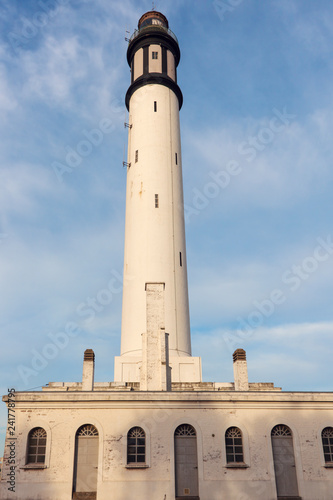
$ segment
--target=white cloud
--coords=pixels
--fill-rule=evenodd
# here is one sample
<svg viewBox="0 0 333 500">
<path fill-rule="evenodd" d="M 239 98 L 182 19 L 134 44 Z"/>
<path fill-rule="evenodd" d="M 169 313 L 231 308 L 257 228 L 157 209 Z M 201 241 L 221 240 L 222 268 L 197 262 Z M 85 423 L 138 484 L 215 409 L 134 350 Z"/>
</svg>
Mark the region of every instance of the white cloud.
<svg viewBox="0 0 333 500">
<path fill-rule="evenodd" d="M 196 265 L 191 264 L 189 272 L 191 316 L 193 326 L 206 324 L 211 327 L 234 321 L 239 317 L 246 317 L 259 308 L 257 304 L 267 300 L 271 301 L 275 290 L 280 291 L 281 299 L 264 321 L 270 323 L 280 319 L 284 315 L 293 316 L 297 322 L 306 314 L 311 315 L 312 319 L 317 319 L 329 309 L 330 299 L 329 291 L 331 287 L 333 271 L 333 258 L 318 241 L 330 242 L 333 238 L 327 238 L 326 234 L 316 234 L 315 238 L 290 244 L 285 243 L 277 249 L 273 249 L 270 255 L 263 258 L 261 252 L 256 256 L 248 255 L 245 248 L 238 253 L 234 251 L 231 255 L 224 255 L 222 250 L 220 259 L 216 258 L 215 253 L 219 251 L 219 245 L 214 248 L 210 247 L 213 256 L 208 262 L 204 251 L 208 251 L 205 246 L 200 257 L 196 256 Z M 315 261 L 315 250 L 320 246 L 324 261 Z M 221 234 L 222 242 L 225 236 Z"/>
<path fill-rule="evenodd" d="M 54 198 L 60 195 L 54 189 L 54 181 L 51 170 L 47 170 L 42 166 L 34 164 L 20 163 L 18 164 L 12 164 L 2 168 L 0 175 L 1 185 L 0 189 L 1 195 L 1 207 L 2 213 L 7 219 L 10 215 L 17 214 L 21 214 L 25 216 L 33 216 L 35 212 L 39 209 L 38 198 L 41 195 Z"/>
<path fill-rule="evenodd" d="M 331 46 L 333 27 L 332 17 L 324 10 L 316 9 L 316 12 L 310 14 L 306 17 L 296 17 L 296 23 L 293 27 L 293 34 L 312 56 L 319 56 L 327 58 L 327 63 L 331 65 L 330 57 L 331 51 Z"/>
<path fill-rule="evenodd" d="M 275 114 L 259 119 L 243 120 L 229 123 L 225 126 L 207 130 L 201 130 L 195 133 L 186 130 L 185 141 L 191 149 L 189 181 L 192 185 L 191 193 L 184 202 L 192 207 L 195 196 L 193 189 L 205 195 L 205 190 L 212 181 L 211 172 L 217 174 L 223 171 L 228 173 L 228 162 L 238 162 L 237 174 L 229 176 L 230 181 L 220 188 L 217 198 L 224 210 L 226 201 L 229 206 L 242 206 L 277 207 L 293 206 L 304 200 L 307 196 L 322 188 L 327 182 L 332 180 L 332 172 L 329 166 L 329 160 L 333 158 L 333 151 L 328 131 L 333 125 L 333 116 L 329 110 L 317 109 L 304 120 L 295 116 L 289 126 L 276 133 L 270 130 L 270 122 Z M 215 196 L 211 201 L 207 196 L 208 205 L 216 204 Z M 287 113 L 294 114 L 290 108 Z"/>
<path fill-rule="evenodd" d="M 35 94 L 38 99 L 45 100 L 54 104 L 61 103 L 69 98 L 73 89 L 74 83 L 82 79 L 86 74 L 87 68 L 82 65 L 82 56 L 80 53 L 80 47 L 76 37 L 63 40 L 56 39 L 52 36 L 46 37 L 46 39 L 41 51 L 37 53 L 33 52 L 28 52 L 21 58 L 27 77 L 27 81 L 24 86 L 24 92 L 27 97 L 31 94 Z"/>
<path fill-rule="evenodd" d="M 244 348 L 247 352 L 249 378 L 250 382 L 272 382 L 286 390 L 332 390 L 332 373 L 327 371 L 324 383 L 321 376 L 322 365 L 331 358 L 333 351 L 331 339 L 333 328 L 333 322 L 313 323 L 284 324 L 274 327 L 261 327 L 247 334 L 241 335 L 236 331 L 232 330 L 218 329 L 203 333 L 193 332 L 192 341 L 195 354 L 203 357 L 205 380 L 226 381 L 232 382 L 233 378 L 232 367 L 232 352 L 237 348 Z"/>
</svg>

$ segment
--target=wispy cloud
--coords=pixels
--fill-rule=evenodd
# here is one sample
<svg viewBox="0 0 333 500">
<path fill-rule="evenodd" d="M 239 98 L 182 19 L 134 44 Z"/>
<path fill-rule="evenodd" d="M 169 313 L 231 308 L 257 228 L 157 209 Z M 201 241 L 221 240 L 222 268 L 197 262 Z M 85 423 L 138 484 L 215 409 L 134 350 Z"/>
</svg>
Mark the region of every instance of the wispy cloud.
<svg viewBox="0 0 333 500">
<path fill-rule="evenodd" d="M 273 382 L 284 390 L 332 391 L 331 377 L 323 381 L 318 367 L 332 356 L 333 348 L 331 340 L 332 322 L 326 323 L 313 323 L 287 324 L 276 327 L 261 327 L 257 329 L 254 335 L 240 339 L 234 345 L 235 349 L 239 347 L 244 348 L 247 352 L 249 378 L 251 382 Z M 218 329 L 211 331 L 206 331 L 204 336 L 197 334 L 193 335 L 193 347 L 195 354 L 202 353 L 204 372 L 206 380 L 217 380 L 233 381 L 232 362 L 232 354 L 223 340 L 226 334 L 232 334 L 231 330 Z M 303 374 L 298 378 L 297 373 Z"/>
</svg>

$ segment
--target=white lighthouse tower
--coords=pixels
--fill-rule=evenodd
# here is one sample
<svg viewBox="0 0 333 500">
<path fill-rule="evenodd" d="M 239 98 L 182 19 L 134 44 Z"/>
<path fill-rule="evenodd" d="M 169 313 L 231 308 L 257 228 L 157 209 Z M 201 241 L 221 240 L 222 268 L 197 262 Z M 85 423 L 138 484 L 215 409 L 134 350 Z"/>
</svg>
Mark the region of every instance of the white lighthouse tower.
<svg viewBox="0 0 333 500">
<path fill-rule="evenodd" d="M 138 27 L 130 39 L 127 54 L 127 59 L 131 69 L 131 84 L 126 95 L 126 105 L 129 112 L 128 129 L 128 143 L 127 178 L 123 300 L 121 344 L 121 356 L 115 359 L 115 380 L 123 382 L 139 382 L 148 369 L 147 360 L 169 364 L 172 382 L 201 382 L 201 369 L 200 358 L 191 357 L 191 348 L 183 200 L 182 167 L 179 114 L 183 99 L 181 91 L 177 83 L 177 68 L 180 58 L 180 52 L 176 36 L 170 31 L 166 17 L 159 12 L 151 11 L 144 14 L 139 20 Z M 167 335 L 160 346 L 160 333 Z M 169 360 L 163 362 L 165 355 Z M 155 342 L 155 349 L 150 350 Z"/>
</svg>

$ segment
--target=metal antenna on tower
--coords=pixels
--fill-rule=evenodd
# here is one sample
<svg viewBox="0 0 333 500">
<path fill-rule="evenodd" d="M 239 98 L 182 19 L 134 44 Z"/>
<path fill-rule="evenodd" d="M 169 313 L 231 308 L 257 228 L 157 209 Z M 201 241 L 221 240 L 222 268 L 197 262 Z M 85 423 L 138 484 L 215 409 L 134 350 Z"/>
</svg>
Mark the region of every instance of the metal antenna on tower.
<svg viewBox="0 0 333 500">
<path fill-rule="evenodd" d="M 156 3 L 152 2 L 152 9 L 154 12 L 155 8 L 155 4 Z"/>
<path fill-rule="evenodd" d="M 129 36 L 130 34 L 130 30 L 129 32 L 126 28 L 125 33 L 125 41 L 129 42 L 130 40 Z"/>
</svg>

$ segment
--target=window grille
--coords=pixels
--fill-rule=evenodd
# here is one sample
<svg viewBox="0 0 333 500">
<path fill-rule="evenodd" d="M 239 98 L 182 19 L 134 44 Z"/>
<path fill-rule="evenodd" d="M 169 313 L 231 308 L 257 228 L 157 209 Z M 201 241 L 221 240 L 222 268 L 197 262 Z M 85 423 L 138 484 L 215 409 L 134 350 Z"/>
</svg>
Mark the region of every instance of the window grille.
<svg viewBox="0 0 333 500">
<path fill-rule="evenodd" d="M 138 153 L 139 153 L 137 149 L 135 152 L 135 162 L 138 162 Z"/>
<path fill-rule="evenodd" d="M 227 429 L 225 434 L 226 454 L 227 464 L 234 463 L 243 463 L 244 461 L 243 451 L 242 434 L 239 428 L 235 427 L 231 427 Z"/>
<path fill-rule="evenodd" d="M 327 464 L 333 464 L 333 427 L 328 427 L 324 428 L 321 435 L 322 437 L 323 450 L 324 454 L 325 462 Z"/>
<path fill-rule="evenodd" d="M 155 194 L 155 208 L 159 208 L 159 195 L 157 194 Z"/>
<path fill-rule="evenodd" d="M 85 424 L 79 428 L 76 435 L 78 436 L 76 437 L 87 437 L 98 436 L 98 432 L 96 428 L 93 425 L 89 424 Z"/>
<path fill-rule="evenodd" d="M 196 437 L 196 432 L 194 428 L 191 425 L 187 424 L 183 424 L 179 426 L 178 426 L 175 432 L 175 436 L 180 437 Z"/>
<path fill-rule="evenodd" d="M 292 433 L 289 427 L 285 425 L 279 424 L 280 425 L 276 425 L 272 430 L 271 435 L 273 437 L 291 437 L 292 435 Z"/>
<path fill-rule="evenodd" d="M 36 427 L 29 432 L 28 439 L 28 445 L 27 464 L 41 464 L 45 463 L 46 445 L 46 441 L 47 435 L 45 430 L 40 427 Z"/>
<path fill-rule="evenodd" d="M 134 464 L 136 463 L 141 464 L 145 463 L 145 456 L 146 438 L 145 433 L 143 429 L 139 427 L 133 427 L 128 431 L 127 438 L 127 464 Z"/>
<path fill-rule="evenodd" d="M 152 59 L 156 59 L 157 61 L 158 57 L 158 52 L 153 51 L 152 54 Z"/>
</svg>

